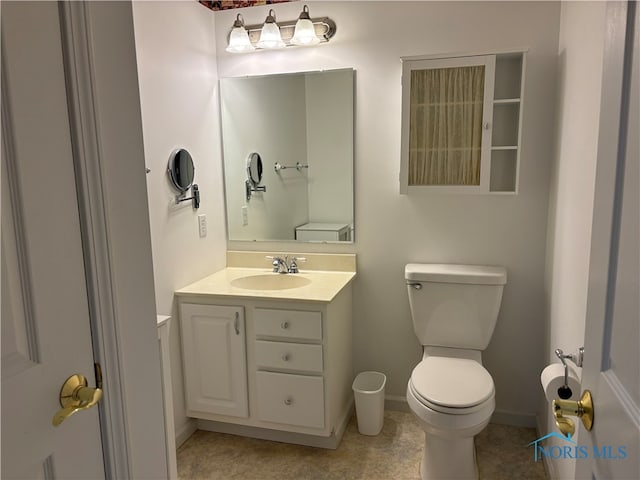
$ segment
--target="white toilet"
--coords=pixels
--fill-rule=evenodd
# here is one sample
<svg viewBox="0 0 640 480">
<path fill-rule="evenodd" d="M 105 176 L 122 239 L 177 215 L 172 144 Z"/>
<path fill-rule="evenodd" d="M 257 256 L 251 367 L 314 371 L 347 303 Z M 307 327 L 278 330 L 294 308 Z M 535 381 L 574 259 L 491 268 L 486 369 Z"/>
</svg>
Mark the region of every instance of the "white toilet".
<svg viewBox="0 0 640 480">
<path fill-rule="evenodd" d="M 441 264 L 406 264 L 405 274 L 414 330 L 423 347 L 423 360 L 415 367 L 408 383 L 407 398 L 409 406 L 425 431 L 425 446 L 420 471 L 422 479 L 478 479 L 478 474 L 473 437 L 486 427 L 495 408 L 493 378 L 482 365 L 481 353 L 487 346 L 493 333 L 500 307 L 503 289 L 507 279 L 506 269 L 499 267 Z"/>
</svg>

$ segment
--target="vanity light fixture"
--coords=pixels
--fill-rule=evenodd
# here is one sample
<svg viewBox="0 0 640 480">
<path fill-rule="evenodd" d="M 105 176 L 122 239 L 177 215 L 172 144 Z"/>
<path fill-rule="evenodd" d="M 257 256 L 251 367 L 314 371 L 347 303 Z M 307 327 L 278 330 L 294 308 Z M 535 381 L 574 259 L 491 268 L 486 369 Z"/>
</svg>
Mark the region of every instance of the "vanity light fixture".
<svg viewBox="0 0 640 480">
<path fill-rule="evenodd" d="M 226 49 L 227 52 L 238 53 L 242 53 L 256 50 L 255 48 L 251 43 L 249 39 L 248 33 L 244 26 L 244 20 L 241 14 L 237 14 L 237 18 L 234 22 L 233 27 L 230 33 L 229 38 L 228 45 Z"/>
<path fill-rule="evenodd" d="M 328 17 L 316 18 L 309 18 L 309 7 L 305 5 L 297 20 L 288 21 L 276 23 L 275 13 L 273 9 L 269 10 L 268 16 L 263 24 L 245 26 L 241 15 L 239 13 L 229 34 L 227 51 L 233 53 L 249 52 L 258 49 L 276 49 L 291 46 L 309 46 L 328 42 L 336 33 L 336 23 Z"/>
<path fill-rule="evenodd" d="M 259 42 L 258 40 L 257 47 L 264 49 L 272 49 L 283 48 L 286 46 L 282 39 L 281 33 L 275 19 L 275 13 L 273 9 L 271 9 L 262 27 Z"/>
<path fill-rule="evenodd" d="M 293 37 L 291 39 L 291 43 L 295 45 L 315 45 L 321 42 L 317 35 L 313 24 L 310 18 L 308 6 L 305 5 L 296 23 Z"/>
</svg>

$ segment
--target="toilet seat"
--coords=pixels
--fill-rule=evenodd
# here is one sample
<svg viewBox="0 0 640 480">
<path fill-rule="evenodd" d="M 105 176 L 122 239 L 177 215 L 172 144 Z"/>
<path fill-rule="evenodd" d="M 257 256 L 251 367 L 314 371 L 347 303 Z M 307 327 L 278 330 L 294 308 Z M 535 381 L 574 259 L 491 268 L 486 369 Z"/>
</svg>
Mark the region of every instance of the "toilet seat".
<svg viewBox="0 0 640 480">
<path fill-rule="evenodd" d="M 473 360 L 438 356 L 430 356 L 423 359 L 413 370 L 409 385 L 417 400 L 435 411 L 451 414 L 469 414 L 484 408 L 486 402 L 492 399 L 494 395 L 494 385 L 492 377 L 481 364 Z"/>
</svg>

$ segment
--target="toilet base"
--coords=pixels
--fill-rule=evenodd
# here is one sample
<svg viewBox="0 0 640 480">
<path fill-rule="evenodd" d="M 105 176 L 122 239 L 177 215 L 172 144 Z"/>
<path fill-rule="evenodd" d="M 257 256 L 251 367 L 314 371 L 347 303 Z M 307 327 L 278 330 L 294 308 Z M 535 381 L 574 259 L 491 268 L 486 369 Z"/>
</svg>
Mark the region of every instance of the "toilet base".
<svg viewBox="0 0 640 480">
<path fill-rule="evenodd" d="M 478 473 L 474 437 L 456 438 L 446 438 L 425 432 L 425 444 L 420 469 L 421 480 L 443 480 L 447 479 L 464 480 L 478 480 Z"/>
</svg>

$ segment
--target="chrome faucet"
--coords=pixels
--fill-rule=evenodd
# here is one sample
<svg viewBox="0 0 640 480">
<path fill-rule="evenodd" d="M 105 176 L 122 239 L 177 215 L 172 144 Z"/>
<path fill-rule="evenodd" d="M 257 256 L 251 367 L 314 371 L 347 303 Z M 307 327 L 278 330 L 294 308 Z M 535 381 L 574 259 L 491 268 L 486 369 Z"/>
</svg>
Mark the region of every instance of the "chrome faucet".
<svg viewBox="0 0 640 480">
<path fill-rule="evenodd" d="M 267 256 L 266 258 L 272 261 L 273 273 L 287 274 L 288 273 L 294 274 L 299 272 L 297 263 L 306 261 L 306 259 L 302 257 L 293 257 L 289 263 L 289 257 L 287 256 L 282 257 L 278 256 Z"/>
<path fill-rule="evenodd" d="M 285 256 L 284 258 L 278 256 L 268 257 L 267 258 L 272 260 L 273 273 L 277 273 L 284 274 L 289 273 L 288 256 Z"/>
</svg>

